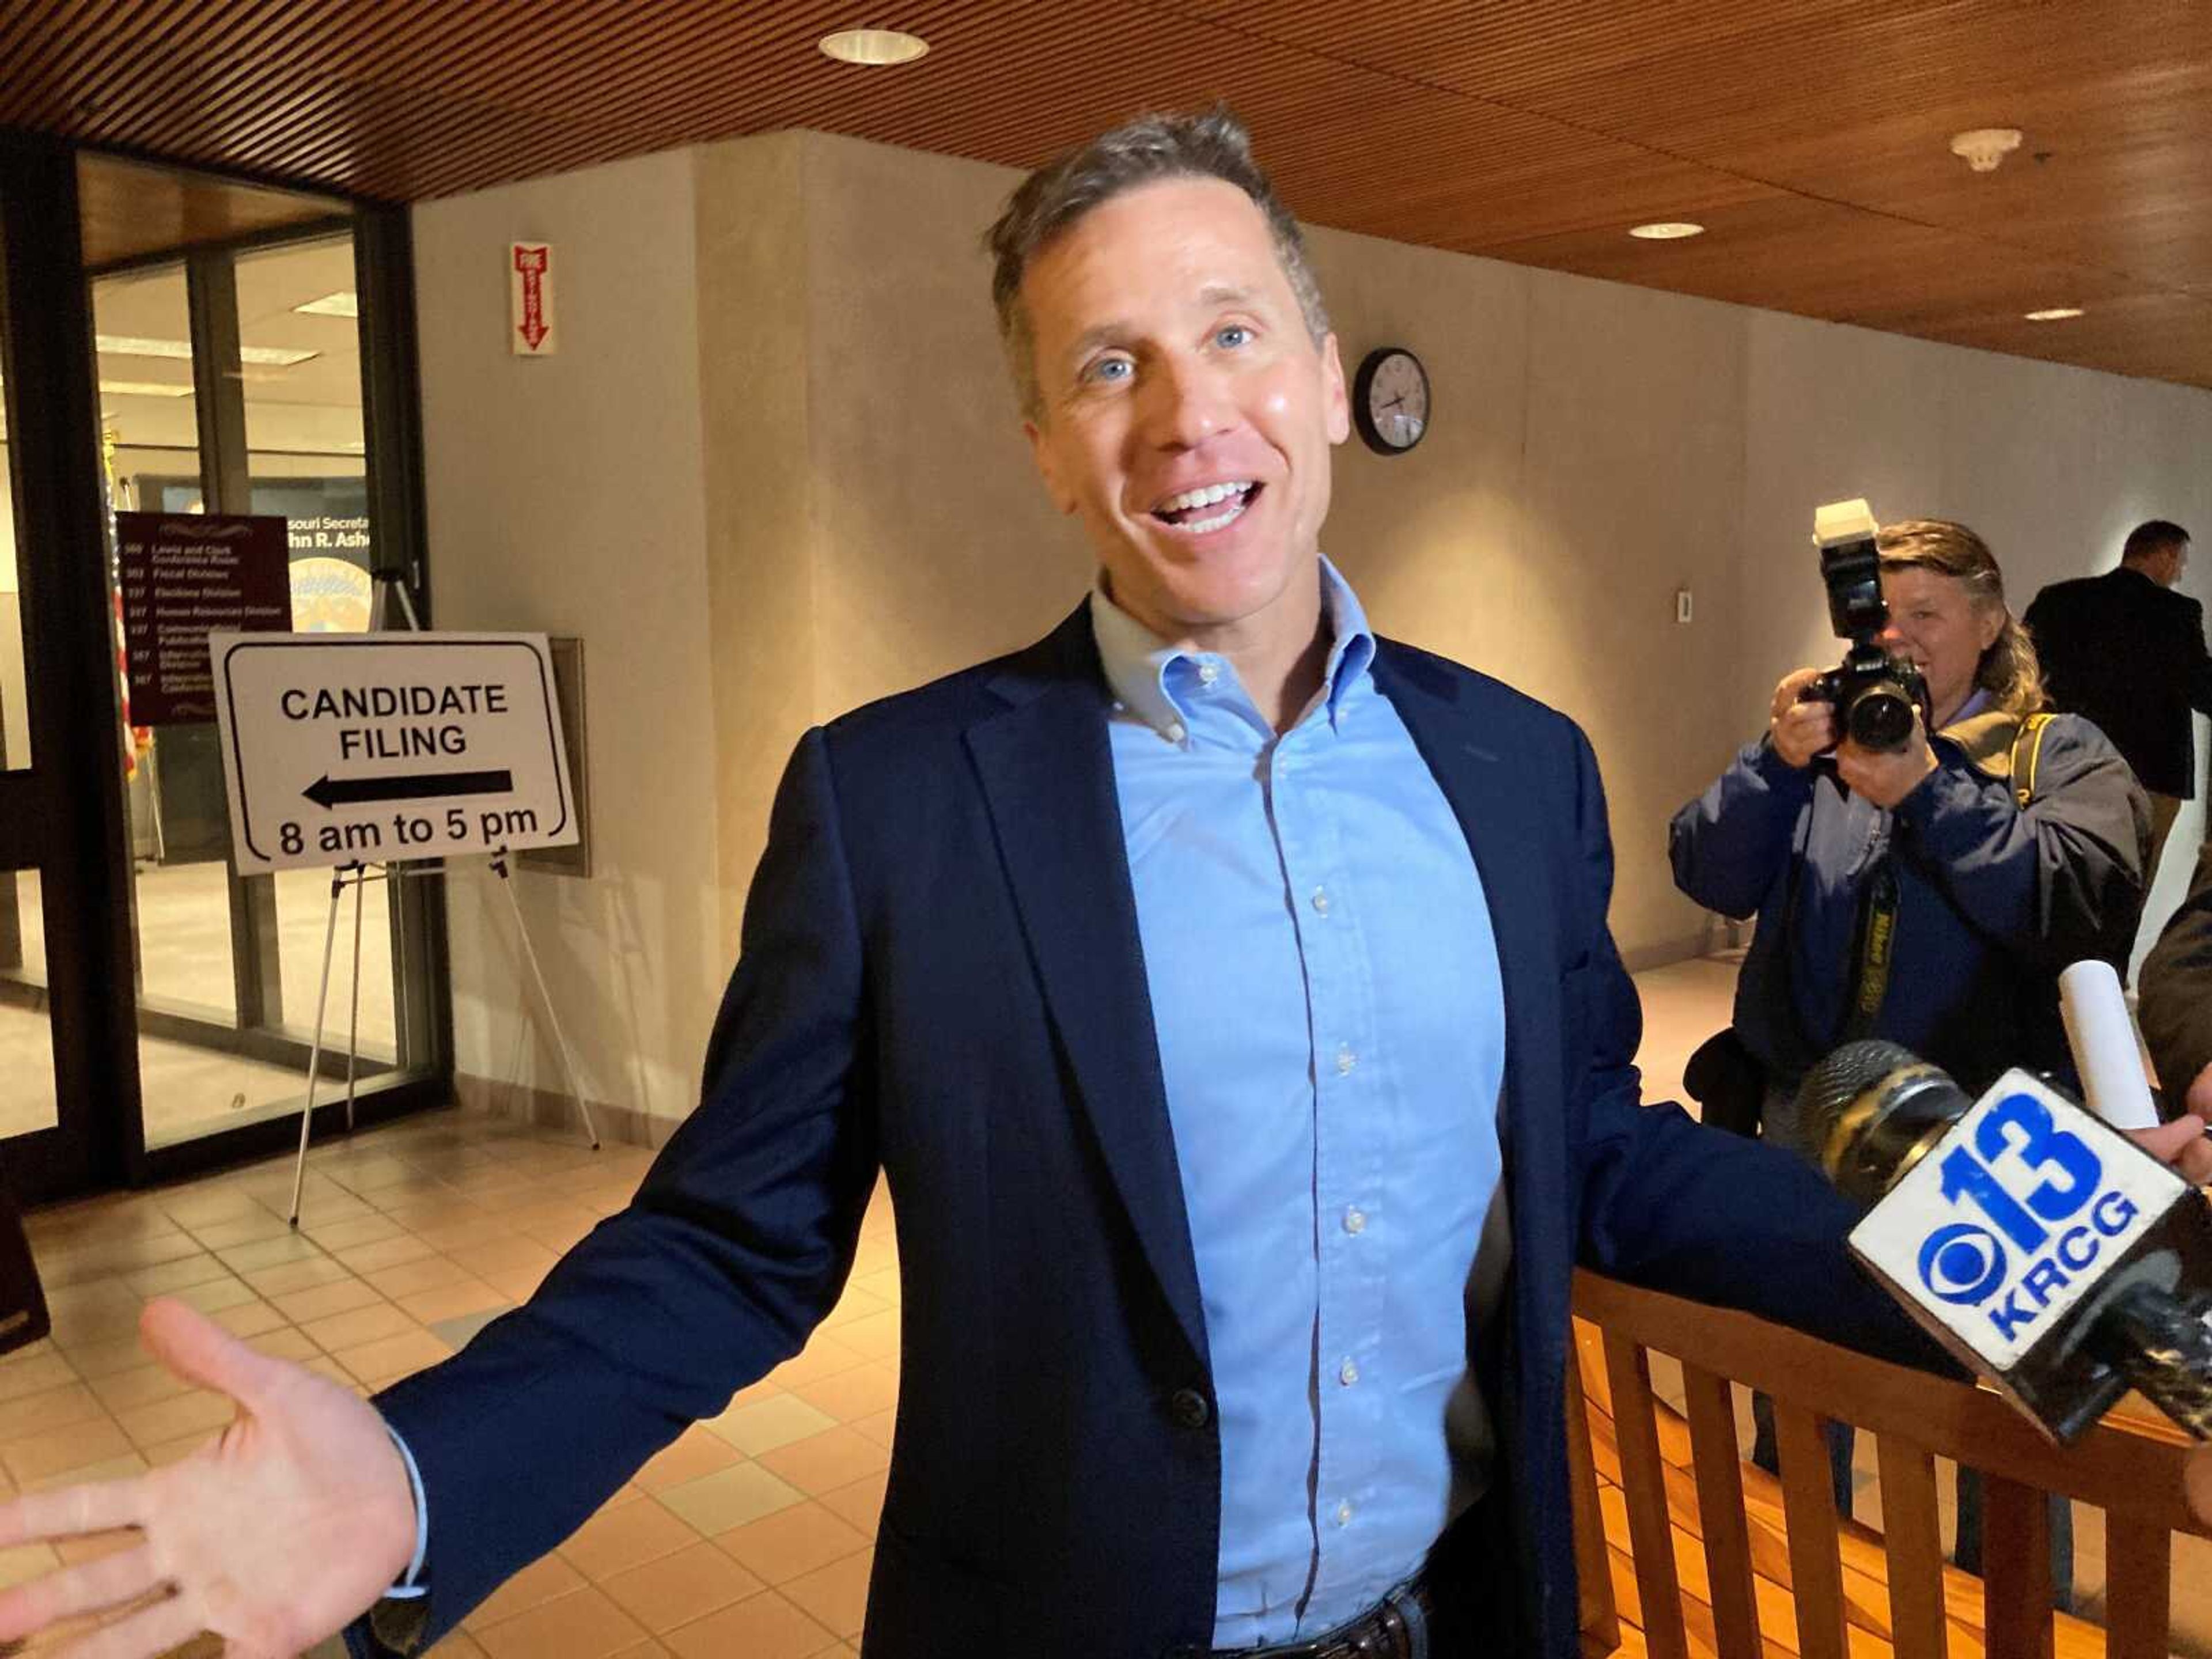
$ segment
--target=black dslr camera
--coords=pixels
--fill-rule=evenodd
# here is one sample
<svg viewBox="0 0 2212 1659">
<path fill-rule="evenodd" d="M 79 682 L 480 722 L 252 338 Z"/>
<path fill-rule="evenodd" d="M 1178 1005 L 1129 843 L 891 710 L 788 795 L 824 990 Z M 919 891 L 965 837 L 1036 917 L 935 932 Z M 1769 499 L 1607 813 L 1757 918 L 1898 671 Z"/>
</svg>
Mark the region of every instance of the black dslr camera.
<svg viewBox="0 0 2212 1659">
<path fill-rule="evenodd" d="M 1890 617 L 1881 588 L 1875 522 L 1865 500 L 1856 500 L 1818 507 L 1814 534 L 1833 631 L 1850 644 L 1843 661 L 1805 688 L 1800 700 L 1830 702 L 1837 712 L 1839 730 L 1863 749 L 1893 751 L 1903 748 L 1911 738 L 1916 707 L 1925 720 L 1929 708 L 1924 680 L 1909 657 L 1890 654 L 1880 640 Z"/>
</svg>

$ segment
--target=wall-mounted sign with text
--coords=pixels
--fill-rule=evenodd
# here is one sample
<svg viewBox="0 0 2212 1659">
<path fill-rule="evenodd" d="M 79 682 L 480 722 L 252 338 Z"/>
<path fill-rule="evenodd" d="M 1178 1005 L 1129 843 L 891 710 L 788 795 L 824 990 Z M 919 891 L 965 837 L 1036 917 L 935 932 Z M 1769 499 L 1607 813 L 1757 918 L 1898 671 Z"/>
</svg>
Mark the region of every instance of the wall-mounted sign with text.
<svg viewBox="0 0 2212 1659">
<path fill-rule="evenodd" d="M 219 635 L 210 641 L 236 867 L 240 873 L 434 858 L 570 844 L 579 835 L 547 641 L 544 635 L 423 634 L 381 635 Z"/>
<path fill-rule="evenodd" d="M 115 514 L 125 648 L 132 724 L 149 726 L 204 722 L 216 718 L 216 696 L 210 665 L 209 635 L 212 630 L 282 632 L 292 627 L 286 520 L 277 516 L 119 512 Z"/>
<path fill-rule="evenodd" d="M 510 307 L 509 349 L 517 356 L 539 356 L 550 355 L 558 349 L 554 300 L 553 257 L 550 244 L 514 242 L 509 247 Z"/>
</svg>

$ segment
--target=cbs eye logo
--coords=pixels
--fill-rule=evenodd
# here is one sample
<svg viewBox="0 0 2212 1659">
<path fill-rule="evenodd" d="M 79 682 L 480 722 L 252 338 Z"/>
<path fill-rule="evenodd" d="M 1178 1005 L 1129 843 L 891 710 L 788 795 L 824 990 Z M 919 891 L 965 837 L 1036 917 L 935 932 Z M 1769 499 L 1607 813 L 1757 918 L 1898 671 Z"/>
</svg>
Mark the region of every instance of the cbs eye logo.
<svg viewBox="0 0 2212 1659">
<path fill-rule="evenodd" d="M 1972 1304 L 1983 1301 L 2004 1280 L 2007 1264 L 2005 1251 L 1992 1232 L 1971 1223 L 1956 1223 L 1940 1228 L 1928 1237 L 1920 1249 L 1917 1265 L 1923 1283 L 1936 1297 L 1951 1304 Z"/>
</svg>

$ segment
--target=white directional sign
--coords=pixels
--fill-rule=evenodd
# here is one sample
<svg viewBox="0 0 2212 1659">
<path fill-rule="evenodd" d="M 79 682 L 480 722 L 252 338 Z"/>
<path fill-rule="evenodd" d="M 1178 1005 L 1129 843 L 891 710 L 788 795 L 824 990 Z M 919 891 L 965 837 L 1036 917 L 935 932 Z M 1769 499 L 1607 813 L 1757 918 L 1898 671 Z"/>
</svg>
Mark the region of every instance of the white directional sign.
<svg viewBox="0 0 2212 1659">
<path fill-rule="evenodd" d="M 214 632 L 210 640 L 236 866 L 241 872 L 431 858 L 568 844 L 579 838 L 547 641 L 544 635 L 444 633 L 338 635 Z"/>
</svg>

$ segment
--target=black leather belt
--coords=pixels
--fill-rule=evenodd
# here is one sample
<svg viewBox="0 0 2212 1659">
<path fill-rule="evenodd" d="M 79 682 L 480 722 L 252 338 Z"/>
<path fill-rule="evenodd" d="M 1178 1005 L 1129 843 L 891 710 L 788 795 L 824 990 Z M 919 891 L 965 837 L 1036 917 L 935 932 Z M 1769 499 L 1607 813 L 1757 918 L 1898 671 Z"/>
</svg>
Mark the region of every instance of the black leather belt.
<svg viewBox="0 0 2212 1659">
<path fill-rule="evenodd" d="M 1208 1659 L 1419 1659 L 1415 1626 L 1426 1629 L 1434 1611 L 1425 1571 L 1385 1596 L 1374 1608 L 1308 1642 L 1285 1645 L 1214 1651 Z"/>
</svg>

